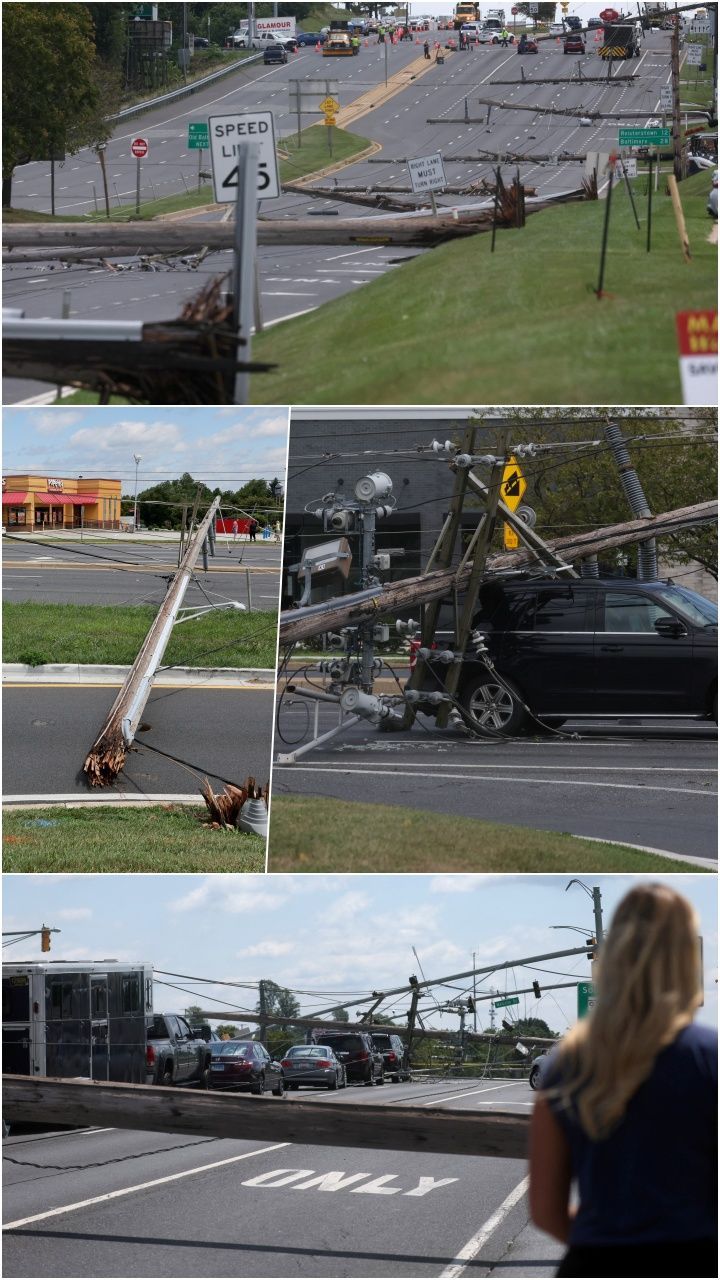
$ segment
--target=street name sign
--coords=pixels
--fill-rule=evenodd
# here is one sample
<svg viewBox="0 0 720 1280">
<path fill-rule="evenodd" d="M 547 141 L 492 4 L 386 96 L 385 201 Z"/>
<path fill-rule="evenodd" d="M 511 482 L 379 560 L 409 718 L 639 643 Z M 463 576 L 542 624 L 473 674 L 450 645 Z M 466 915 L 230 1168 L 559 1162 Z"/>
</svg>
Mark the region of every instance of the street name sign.
<svg viewBox="0 0 720 1280">
<path fill-rule="evenodd" d="M 187 143 L 188 149 L 205 149 L 209 148 L 209 135 L 207 122 L 193 122 L 188 124 L 188 138 Z"/>
<path fill-rule="evenodd" d="M 595 1005 L 596 997 L 594 984 L 591 982 L 580 982 L 577 986 L 577 1000 L 578 1018 L 585 1017 Z"/>
<path fill-rule="evenodd" d="M 137 159 L 143 159 L 149 154 L 149 144 L 147 139 L 143 137 L 136 137 L 131 142 L 130 150 L 133 156 Z"/>
<path fill-rule="evenodd" d="M 670 130 L 666 128 L 619 128 L 618 145 L 622 147 L 644 147 L 668 145 L 670 141 Z"/>
<path fill-rule="evenodd" d="M 499 999 L 493 1001 L 495 1008 L 507 1007 L 520 1004 L 519 997 L 515 996 L 512 996 Z"/>
<path fill-rule="evenodd" d="M 443 189 L 447 182 L 441 153 L 436 153 L 430 155 L 411 159 L 407 161 L 412 187 L 414 193 Z"/>
<path fill-rule="evenodd" d="M 684 311 L 676 314 L 676 329 L 678 338 L 680 370 L 684 405 L 712 405 L 717 403 L 718 351 L 718 334 L 717 311 Z"/>
<path fill-rule="evenodd" d="M 215 199 L 217 203 L 234 202 L 237 198 L 238 170 L 238 150 L 249 143 L 256 143 L 259 149 L 257 199 L 262 200 L 277 198 L 281 195 L 275 143 L 273 114 L 269 111 L 257 111 L 210 117 L 209 122 L 210 145 Z"/>
<path fill-rule="evenodd" d="M 501 485 L 501 499 L 510 510 L 515 511 L 522 499 L 527 488 L 526 482 L 515 457 L 511 456 L 505 465 Z"/>
</svg>

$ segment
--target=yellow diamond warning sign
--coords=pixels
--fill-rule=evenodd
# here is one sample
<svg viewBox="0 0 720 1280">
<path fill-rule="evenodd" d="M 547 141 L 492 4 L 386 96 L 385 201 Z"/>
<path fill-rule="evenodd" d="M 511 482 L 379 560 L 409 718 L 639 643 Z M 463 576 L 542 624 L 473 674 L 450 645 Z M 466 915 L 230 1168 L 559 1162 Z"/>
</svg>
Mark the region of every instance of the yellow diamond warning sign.
<svg viewBox="0 0 720 1280">
<path fill-rule="evenodd" d="M 327 114 L 332 114 L 338 111 L 340 107 L 339 102 L 331 96 L 327 96 L 320 104 L 320 110 Z"/>
<path fill-rule="evenodd" d="M 504 469 L 501 487 L 501 500 L 514 512 L 522 500 L 527 488 L 527 483 L 514 456 L 510 456 Z"/>
</svg>

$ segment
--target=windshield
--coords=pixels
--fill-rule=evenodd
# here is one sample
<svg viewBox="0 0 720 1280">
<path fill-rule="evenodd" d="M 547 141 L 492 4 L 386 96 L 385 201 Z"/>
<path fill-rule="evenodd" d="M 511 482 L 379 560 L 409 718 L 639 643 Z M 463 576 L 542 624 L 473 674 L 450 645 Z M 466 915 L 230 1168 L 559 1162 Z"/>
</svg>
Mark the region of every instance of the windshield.
<svg viewBox="0 0 720 1280">
<path fill-rule="evenodd" d="M 253 1045 L 245 1042 L 238 1042 L 229 1041 L 217 1043 L 213 1045 L 212 1050 L 213 1056 L 225 1056 L 252 1057 L 253 1049 Z"/>
<path fill-rule="evenodd" d="M 713 625 L 717 626 L 718 620 L 718 614 L 717 605 L 698 593 L 688 588 L 673 585 L 658 588 L 655 594 L 696 625 L 702 627 Z"/>
<path fill-rule="evenodd" d="M 332 1052 L 327 1046 L 305 1045 L 298 1045 L 290 1048 L 286 1056 L 291 1057 L 295 1056 L 302 1057 L 314 1057 L 321 1058 Z"/>
</svg>

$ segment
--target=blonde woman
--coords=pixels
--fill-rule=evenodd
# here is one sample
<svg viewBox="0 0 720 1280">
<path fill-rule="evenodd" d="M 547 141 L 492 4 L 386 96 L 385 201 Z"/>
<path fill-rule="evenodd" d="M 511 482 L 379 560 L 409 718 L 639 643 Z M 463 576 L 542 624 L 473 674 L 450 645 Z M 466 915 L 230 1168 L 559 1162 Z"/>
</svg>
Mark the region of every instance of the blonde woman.
<svg viewBox="0 0 720 1280">
<path fill-rule="evenodd" d="M 717 1033 L 692 1022 L 701 1001 L 698 922 L 690 903 L 666 885 L 644 883 L 631 890 L 618 906 L 597 963 L 595 1006 L 590 1016 L 576 1024 L 547 1061 L 530 1127 L 530 1208 L 535 1224 L 569 1247 L 556 1275 L 571 1277 L 717 1277 Z M 578 1204 L 571 1203 L 572 1181 L 577 1182 Z"/>
</svg>

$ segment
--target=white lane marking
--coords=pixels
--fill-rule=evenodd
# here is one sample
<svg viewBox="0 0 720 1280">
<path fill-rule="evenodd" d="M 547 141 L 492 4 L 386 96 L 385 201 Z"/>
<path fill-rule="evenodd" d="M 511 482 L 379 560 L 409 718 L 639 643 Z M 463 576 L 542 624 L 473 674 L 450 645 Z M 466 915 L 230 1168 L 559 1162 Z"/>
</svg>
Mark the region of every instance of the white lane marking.
<svg viewBox="0 0 720 1280">
<path fill-rule="evenodd" d="M 377 252 L 377 246 L 371 246 L 373 247 L 347 252 L 340 255 L 326 256 L 325 261 L 333 261 L 362 254 Z"/>
<path fill-rule="evenodd" d="M 718 797 L 716 792 L 705 791 L 699 792 L 689 788 L 660 787 L 608 782 L 582 781 L 556 778 L 552 780 L 555 785 L 579 787 L 593 787 L 607 789 L 635 790 L 643 793 L 648 793 L 656 791 L 664 793 L 675 793 L 713 798 Z M 397 770 L 389 774 L 387 770 L 355 769 L 340 765 L 332 767 L 309 765 L 301 766 L 291 765 L 293 772 L 303 771 L 348 774 L 359 774 L 365 776 L 413 777 L 418 775 Z M 486 776 L 457 773 L 450 773 L 442 775 L 452 780 L 468 781 L 517 782 L 547 786 L 549 780 L 524 777 L 508 777 L 500 778 L 492 774 Z"/>
<path fill-rule="evenodd" d="M 513 1081 L 511 1082 L 506 1082 L 487 1088 L 481 1088 L 464 1091 L 459 1091 L 454 1094 L 439 1098 L 435 1098 L 430 1101 L 423 1104 L 426 1108 L 441 1102 L 454 1100 L 458 1098 L 463 1098 L 483 1093 L 488 1093 L 500 1089 L 504 1089 L 516 1086 L 517 1082 Z"/>
<path fill-rule="evenodd" d="M 440 1280 L 453 1280 L 462 1275 L 469 1263 L 475 1258 L 494 1231 L 498 1228 L 514 1207 L 523 1197 L 529 1187 L 529 1177 L 525 1177 L 504 1200 L 495 1212 L 467 1242 L 454 1258 L 452 1263 L 440 1273 Z"/>
<path fill-rule="evenodd" d="M 560 762 L 553 765 L 539 764 L 496 764 L 487 762 L 483 764 L 462 764 L 463 769 L 506 769 L 555 770 L 559 768 L 572 771 L 581 771 L 620 772 L 624 774 L 630 772 L 650 773 L 654 772 L 689 773 L 704 773 L 717 774 L 717 769 L 704 767 L 636 766 L 627 767 L 610 765 L 602 766 L 576 766 Z M 427 769 L 427 763 L 389 760 L 385 762 L 373 762 L 379 767 L 390 770 L 396 765 L 411 769 Z M 442 769 L 456 768 L 459 766 L 441 762 L 433 762 L 433 768 Z"/>
<path fill-rule="evenodd" d="M 137 1192 L 192 1176 L 199 1173 L 225 1166 L 256 1156 L 270 1153 L 290 1145 L 289 1143 L 279 1143 L 191 1169 L 117 1190 L 27 1217 L 3 1224 L 3 1230 L 13 1230 L 33 1223 L 122 1197 Z"/>
<path fill-rule="evenodd" d="M 94 1136 L 98 1134 L 117 1131 L 112 1127 L 107 1127 L 105 1128 L 99 1128 L 87 1130 L 82 1132 L 80 1136 Z"/>
</svg>

